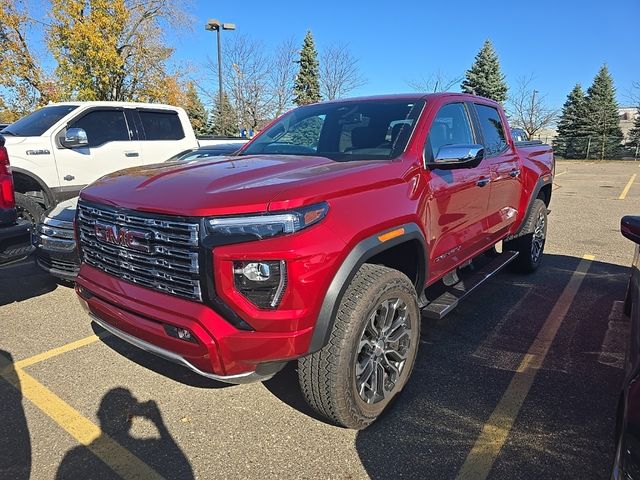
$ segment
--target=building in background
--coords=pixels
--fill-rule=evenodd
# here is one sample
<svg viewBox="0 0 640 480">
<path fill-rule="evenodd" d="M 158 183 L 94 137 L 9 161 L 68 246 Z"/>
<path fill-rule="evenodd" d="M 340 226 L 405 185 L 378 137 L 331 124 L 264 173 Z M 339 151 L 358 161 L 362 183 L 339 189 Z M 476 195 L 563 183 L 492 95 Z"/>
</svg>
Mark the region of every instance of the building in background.
<svg viewBox="0 0 640 480">
<path fill-rule="evenodd" d="M 620 127 L 623 133 L 624 137 L 624 141 L 626 142 L 628 138 L 629 132 L 633 127 L 635 120 L 638 115 L 638 107 L 621 107 L 619 109 Z"/>
</svg>

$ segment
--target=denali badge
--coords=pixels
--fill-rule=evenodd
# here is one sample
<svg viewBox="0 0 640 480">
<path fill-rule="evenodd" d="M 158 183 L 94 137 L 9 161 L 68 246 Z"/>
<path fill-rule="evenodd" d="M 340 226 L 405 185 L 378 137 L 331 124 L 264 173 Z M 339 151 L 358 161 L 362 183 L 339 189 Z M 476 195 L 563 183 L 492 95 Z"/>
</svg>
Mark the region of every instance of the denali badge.
<svg viewBox="0 0 640 480">
<path fill-rule="evenodd" d="M 96 222 L 94 226 L 94 232 L 97 240 L 106 243 L 130 249 L 147 253 L 151 253 L 151 246 L 148 241 L 152 238 L 152 233 L 130 229 L 126 227 L 119 227 L 115 225 L 100 222 Z"/>
</svg>

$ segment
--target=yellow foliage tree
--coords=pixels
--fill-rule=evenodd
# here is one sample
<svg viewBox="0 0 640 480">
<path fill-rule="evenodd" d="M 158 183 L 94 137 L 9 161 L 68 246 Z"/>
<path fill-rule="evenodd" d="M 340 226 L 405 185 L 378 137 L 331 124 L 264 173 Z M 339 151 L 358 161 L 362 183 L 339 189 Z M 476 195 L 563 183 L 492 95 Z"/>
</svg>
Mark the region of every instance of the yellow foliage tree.
<svg viewBox="0 0 640 480">
<path fill-rule="evenodd" d="M 157 101 L 165 96 L 165 83 L 168 76 L 166 63 L 174 51 L 162 42 L 163 37 L 159 21 L 165 20 L 174 22 L 184 17 L 180 9 L 180 2 L 176 0 L 51 0 L 51 11 L 52 23 L 48 31 L 48 42 L 50 50 L 58 64 L 56 72 L 66 96 L 82 100 Z"/>
<path fill-rule="evenodd" d="M 0 5 L 0 85 L 3 97 L 0 103 L 0 117 L 3 122 L 11 122 L 31 111 L 36 107 L 57 99 L 58 95 L 56 84 L 45 73 L 41 67 L 39 60 L 33 53 L 29 45 L 28 34 L 30 29 L 34 27 L 34 22 L 30 17 L 26 3 L 19 0 L 1 0 Z"/>
</svg>

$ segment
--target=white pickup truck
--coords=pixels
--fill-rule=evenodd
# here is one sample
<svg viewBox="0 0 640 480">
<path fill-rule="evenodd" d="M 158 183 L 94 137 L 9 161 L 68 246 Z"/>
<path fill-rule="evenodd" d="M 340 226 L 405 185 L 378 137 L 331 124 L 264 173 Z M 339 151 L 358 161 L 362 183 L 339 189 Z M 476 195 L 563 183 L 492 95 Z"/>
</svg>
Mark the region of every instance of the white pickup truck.
<svg viewBox="0 0 640 480">
<path fill-rule="evenodd" d="M 125 168 L 164 161 L 180 153 L 200 146 L 184 109 L 166 105 L 116 102 L 68 102 L 50 104 L 2 129 L 12 166 L 16 195 L 16 205 L 24 218 L 37 222 L 43 210 L 55 206 L 58 202 L 78 195 L 81 188 L 108 173 Z M 201 144 L 210 144 L 216 141 L 208 140 Z"/>
</svg>

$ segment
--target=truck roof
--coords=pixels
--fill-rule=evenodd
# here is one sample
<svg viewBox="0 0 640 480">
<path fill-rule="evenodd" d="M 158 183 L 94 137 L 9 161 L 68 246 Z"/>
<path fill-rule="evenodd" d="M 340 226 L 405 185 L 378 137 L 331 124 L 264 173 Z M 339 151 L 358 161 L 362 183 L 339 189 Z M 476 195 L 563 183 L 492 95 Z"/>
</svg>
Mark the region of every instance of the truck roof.
<svg viewBox="0 0 640 480">
<path fill-rule="evenodd" d="M 462 100 L 466 100 L 471 101 L 479 99 L 498 105 L 492 100 L 487 98 L 469 94 L 454 92 L 439 92 L 435 93 L 419 92 L 413 92 L 411 93 L 392 94 L 382 95 L 365 96 L 331 100 L 333 101 L 322 103 L 331 103 L 336 102 L 338 103 L 354 101 L 373 101 L 396 100 L 402 100 L 413 101 L 433 99 L 446 96 L 448 97 L 453 96 L 458 97 Z"/>
<path fill-rule="evenodd" d="M 46 106 L 63 105 L 75 105 L 84 107 L 89 106 L 121 107 L 138 108 L 168 109 L 175 110 L 179 109 L 179 107 L 166 104 L 154 103 L 129 102 L 111 101 L 69 101 L 67 102 L 51 102 Z"/>
</svg>

